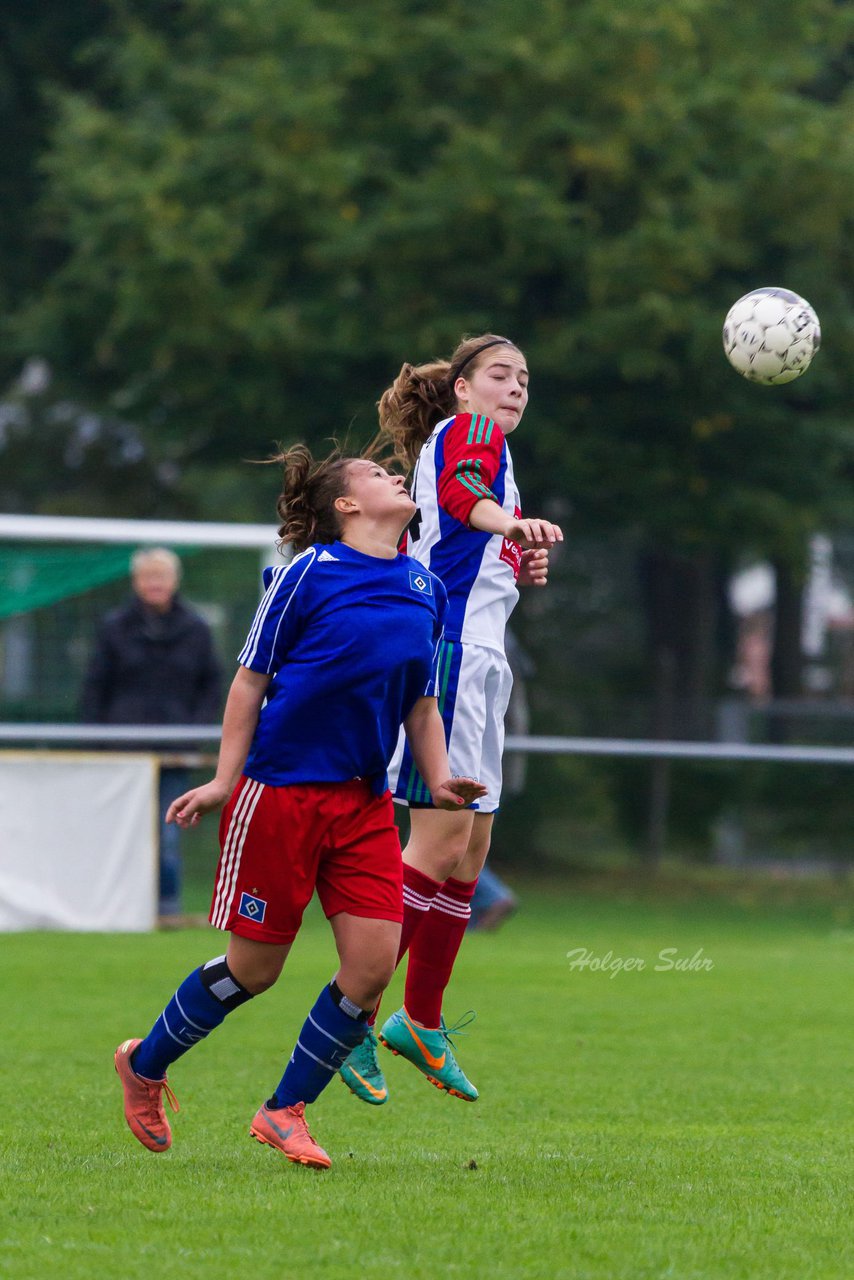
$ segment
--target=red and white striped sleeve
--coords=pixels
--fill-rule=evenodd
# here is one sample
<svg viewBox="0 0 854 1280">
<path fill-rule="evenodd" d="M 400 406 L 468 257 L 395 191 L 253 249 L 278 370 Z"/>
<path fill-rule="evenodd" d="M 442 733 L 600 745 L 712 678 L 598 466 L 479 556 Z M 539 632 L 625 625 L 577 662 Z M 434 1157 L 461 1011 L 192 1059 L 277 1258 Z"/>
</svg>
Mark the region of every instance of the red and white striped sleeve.
<svg viewBox="0 0 854 1280">
<path fill-rule="evenodd" d="M 451 516 L 468 526 L 471 511 L 477 502 L 483 499 L 498 500 L 490 487 L 499 473 L 505 444 L 505 437 L 499 426 L 485 415 L 458 414 L 443 436 L 443 467 L 437 479 L 439 505 Z"/>
</svg>

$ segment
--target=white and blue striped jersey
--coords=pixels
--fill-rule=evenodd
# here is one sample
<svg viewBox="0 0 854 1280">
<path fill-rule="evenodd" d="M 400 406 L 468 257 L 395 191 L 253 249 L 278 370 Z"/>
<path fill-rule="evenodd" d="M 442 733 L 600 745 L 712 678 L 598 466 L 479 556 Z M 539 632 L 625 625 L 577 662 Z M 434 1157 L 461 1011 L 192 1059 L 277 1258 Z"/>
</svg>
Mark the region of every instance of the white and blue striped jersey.
<svg viewBox="0 0 854 1280">
<path fill-rule="evenodd" d="M 244 771 L 249 777 L 269 785 L 345 781 L 358 776 L 370 780 L 377 795 L 386 789 L 386 770 L 402 724 L 420 697 L 437 695 L 436 656 L 447 605 L 446 589 L 437 577 L 405 554 L 389 560 L 364 554 L 341 542 L 310 547 L 288 565 L 265 571 L 265 591 L 238 662 L 251 670 L 272 675 Z"/>
<path fill-rule="evenodd" d="M 510 516 L 521 516 L 520 501 L 507 442 L 499 426 L 486 416 L 465 413 L 440 421 L 420 450 L 410 491 L 418 509 L 406 533 L 405 550 L 443 580 L 450 600 L 445 625 L 445 638 L 504 652 L 504 635 L 508 619 L 518 599 L 517 579 L 521 562 L 521 547 L 511 540 L 470 528 L 468 518 L 475 503 L 482 498 L 494 499 Z"/>
</svg>

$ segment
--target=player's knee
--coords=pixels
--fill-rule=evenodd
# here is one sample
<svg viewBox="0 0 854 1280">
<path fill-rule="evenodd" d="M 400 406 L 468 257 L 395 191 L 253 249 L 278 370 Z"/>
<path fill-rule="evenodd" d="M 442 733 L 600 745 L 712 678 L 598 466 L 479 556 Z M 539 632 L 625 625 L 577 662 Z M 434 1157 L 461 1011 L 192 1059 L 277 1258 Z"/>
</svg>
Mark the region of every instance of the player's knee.
<svg viewBox="0 0 854 1280">
<path fill-rule="evenodd" d="M 254 996 L 261 994 L 276 984 L 281 972 L 284 963 L 273 957 L 268 959 L 253 957 L 252 963 L 239 966 L 239 980 L 244 988 Z"/>
<path fill-rule="evenodd" d="M 490 840 L 488 836 L 484 839 L 473 841 L 468 848 L 464 857 L 457 866 L 456 877 L 464 881 L 474 880 L 479 876 L 486 862 L 490 846 Z"/>
<path fill-rule="evenodd" d="M 279 973 L 274 974 L 261 974 L 254 976 L 244 984 L 253 995 L 261 994 L 273 987 L 278 979 Z"/>
<path fill-rule="evenodd" d="M 391 982 L 396 968 L 397 954 L 389 956 L 385 962 L 379 966 L 374 976 L 374 984 L 376 987 L 376 998 L 379 998 Z"/>
<path fill-rule="evenodd" d="M 369 1010 L 375 1008 L 379 1002 L 388 983 L 380 986 L 374 985 L 370 985 L 363 987 L 359 994 L 357 1002 L 362 1010 Z"/>
<path fill-rule="evenodd" d="M 395 970 L 396 953 L 385 956 L 380 954 L 362 962 L 357 969 L 346 972 L 342 969 L 339 979 L 339 983 L 349 996 L 364 1009 L 370 1009 L 374 1007 L 390 982 Z"/>
<path fill-rule="evenodd" d="M 441 850 L 436 851 L 435 867 L 433 877 L 442 882 L 454 875 L 467 856 L 468 846 L 466 839 L 461 839 L 448 841 Z"/>
<path fill-rule="evenodd" d="M 365 999 L 362 1007 L 368 1008 L 373 1007 L 380 998 L 390 983 L 394 973 L 395 966 L 393 958 L 385 965 L 376 967 L 365 978 Z"/>
<path fill-rule="evenodd" d="M 275 984 L 279 978 L 291 945 L 273 944 L 247 939 L 232 933 L 230 940 L 227 955 L 228 966 L 232 975 L 244 988 L 254 996 L 266 991 Z"/>
</svg>

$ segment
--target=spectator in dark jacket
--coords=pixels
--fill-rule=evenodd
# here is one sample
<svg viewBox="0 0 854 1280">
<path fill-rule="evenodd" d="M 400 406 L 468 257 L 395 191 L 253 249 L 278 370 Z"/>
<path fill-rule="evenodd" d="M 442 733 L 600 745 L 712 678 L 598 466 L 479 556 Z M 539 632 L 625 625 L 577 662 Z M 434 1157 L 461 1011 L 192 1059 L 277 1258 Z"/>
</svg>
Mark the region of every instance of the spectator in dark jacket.
<svg viewBox="0 0 854 1280">
<path fill-rule="evenodd" d="M 109 613 L 102 621 L 83 686 L 81 716 L 85 723 L 122 724 L 215 724 L 219 721 L 221 702 L 221 670 L 207 623 L 178 597 L 181 563 L 174 553 L 161 547 L 136 551 L 131 560 L 132 597 L 126 605 Z M 186 769 L 164 766 L 160 772 L 160 915 L 175 915 L 181 911 L 181 856 L 179 827 L 163 822 L 170 803 L 188 788 Z"/>
</svg>

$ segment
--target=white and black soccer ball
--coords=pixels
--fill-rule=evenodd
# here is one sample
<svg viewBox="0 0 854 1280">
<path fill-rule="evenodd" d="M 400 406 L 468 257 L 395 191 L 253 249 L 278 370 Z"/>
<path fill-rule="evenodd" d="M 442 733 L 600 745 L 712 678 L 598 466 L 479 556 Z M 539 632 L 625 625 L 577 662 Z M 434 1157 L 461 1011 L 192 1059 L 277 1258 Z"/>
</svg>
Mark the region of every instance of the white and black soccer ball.
<svg viewBox="0 0 854 1280">
<path fill-rule="evenodd" d="M 723 343 L 726 356 L 733 367 L 747 379 L 765 385 L 776 385 L 790 382 L 805 372 L 819 347 L 821 337 L 819 320 L 811 305 L 799 295 L 781 287 L 762 287 L 754 290 L 740 298 L 729 310 L 723 326 Z"/>
</svg>

